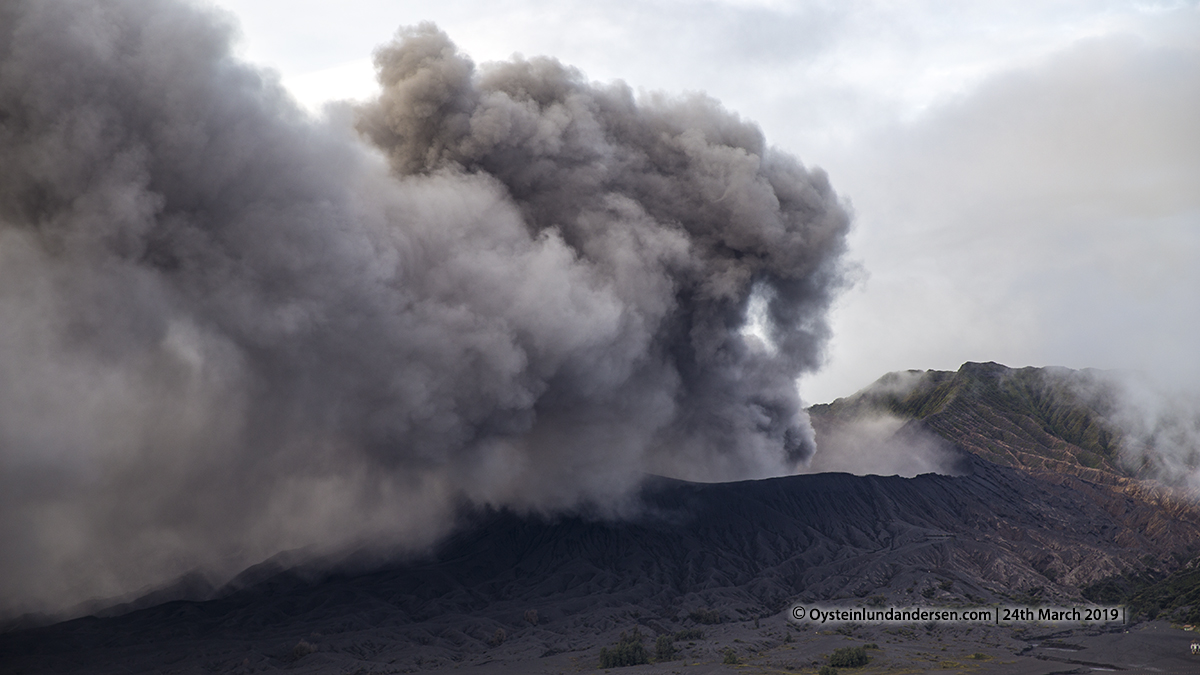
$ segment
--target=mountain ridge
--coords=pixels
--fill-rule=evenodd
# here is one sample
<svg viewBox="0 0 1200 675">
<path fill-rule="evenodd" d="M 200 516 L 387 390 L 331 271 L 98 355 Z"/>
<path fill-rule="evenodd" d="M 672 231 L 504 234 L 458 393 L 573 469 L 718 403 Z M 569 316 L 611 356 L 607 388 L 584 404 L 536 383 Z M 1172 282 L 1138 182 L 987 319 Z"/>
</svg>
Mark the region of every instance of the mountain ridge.
<svg viewBox="0 0 1200 675">
<path fill-rule="evenodd" d="M 1081 394 L 1083 385 L 1095 382 L 1088 372 L 1059 368 L 1009 368 L 1000 364 L 966 362 L 956 371 L 905 371 L 889 373 L 852 396 L 808 408 L 817 430 L 864 416 L 886 412 L 905 419 L 920 420 L 931 431 L 978 456 L 1003 465 L 1071 473 L 1090 480 L 1135 477 L 1134 473 L 1119 463 L 1122 432 L 1105 418 L 1113 406 L 1112 392 L 1094 388 L 1091 396 Z"/>
</svg>

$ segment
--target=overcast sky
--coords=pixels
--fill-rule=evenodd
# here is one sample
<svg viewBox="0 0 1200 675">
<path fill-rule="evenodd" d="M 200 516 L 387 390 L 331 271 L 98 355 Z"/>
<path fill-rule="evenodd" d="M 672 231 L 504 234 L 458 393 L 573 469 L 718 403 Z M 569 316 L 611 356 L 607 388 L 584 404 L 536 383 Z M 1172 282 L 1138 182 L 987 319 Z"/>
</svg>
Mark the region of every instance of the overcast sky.
<svg viewBox="0 0 1200 675">
<path fill-rule="evenodd" d="M 965 360 L 1143 370 L 1181 386 L 1200 378 L 1200 7 L 1196 2 L 810 2 L 777 0 L 596 2 L 517 0 L 419 2 L 398 0 L 218 0 L 240 23 L 244 58 L 276 70 L 297 99 L 315 111 L 328 99 L 371 97 L 374 88 L 371 53 L 400 27 L 433 20 L 477 63 L 514 55 L 552 55 L 598 81 L 623 80 L 639 91 L 704 91 L 761 126 L 769 142 L 826 171 L 857 214 L 851 254 L 862 272 L 835 309 L 827 367 L 801 382 L 801 393 L 810 404 L 850 394 L 889 370 L 954 369 Z"/>
</svg>

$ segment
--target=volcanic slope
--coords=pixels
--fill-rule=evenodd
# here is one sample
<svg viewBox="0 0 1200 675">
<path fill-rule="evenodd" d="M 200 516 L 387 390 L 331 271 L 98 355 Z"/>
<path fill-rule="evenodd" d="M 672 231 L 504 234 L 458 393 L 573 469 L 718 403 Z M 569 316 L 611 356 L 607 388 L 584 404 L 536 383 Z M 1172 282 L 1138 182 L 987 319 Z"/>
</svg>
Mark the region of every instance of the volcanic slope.
<svg viewBox="0 0 1200 675">
<path fill-rule="evenodd" d="M 1136 474 L 1120 462 L 1122 432 L 1107 420 L 1115 404 L 1113 389 L 1102 386 L 1092 371 L 1076 371 L 1063 368 L 1009 368 L 998 363 L 964 363 L 958 371 L 909 371 L 889 373 L 855 395 L 808 409 L 818 435 L 863 418 L 885 413 L 922 422 L 922 426 L 956 445 L 993 462 L 1016 467 L 1051 470 L 1102 482 L 1116 482 Z"/>
<path fill-rule="evenodd" d="M 885 602 L 893 606 L 1078 599 L 1081 585 L 1153 562 L 1174 567 L 1200 549 L 1200 520 L 1188 511 L 1152 527 L 1145 526 L 1156 506 L 1083 480 L 1052 481 L 963 452 L 956 476 L 926 474 L 912 478 L 821 474 L 722 484 L 697 484 L 661 479 L 647 481 L 640 517 L 619 521 L 569 517 L 546 519 L 503 512 L 474 512 L 458 533 L 427 558 L 363 573 L 303 567 L 283 570 L 264 563 L 211 600 L 172 602 L 110 618 L 86 618 L 0 635 L 0 660 L 6 673 L 145 672 L 172 667 L 181 672 L 259 672 L 285 668 L 301 672 L 404 671 L 443 666 L 525 661 L 566 654 L 581 666 L 594 667 L 599 647 L 613 643 L 616 632 L 640 625 L 651 636 L 717 620 L 721 626 L 696 626 L 710 631 L 763 617 L 777 617 L 793 602 Z"/>
<path fill-rule="evenodd" d="M 1123 385 L 1110 373 L 1088 369 L 1074 370 L 1058 367 L 1013 369 L 996 363 L 964 363 L 958 371 L 908 371 L 889 373 L 855 395 L 808 408 L 818 441 L 845 428 L 882 415 L 906 421 L 917 430 L 929 431 L 953 445 L 995 463 L 1028 469 L 1060 482 L 1075 476 L 1155 504 L 1167 518 L 1191 509 L 1199 496 L 1176 482 L 1179 474 L 1165 469 L 1153 453 L 1142 452 L 1146 439 L 1132 438 L 1119 423 Z M 1200 418 L 1190 423 L 1200 428 Z"/>
</svg>

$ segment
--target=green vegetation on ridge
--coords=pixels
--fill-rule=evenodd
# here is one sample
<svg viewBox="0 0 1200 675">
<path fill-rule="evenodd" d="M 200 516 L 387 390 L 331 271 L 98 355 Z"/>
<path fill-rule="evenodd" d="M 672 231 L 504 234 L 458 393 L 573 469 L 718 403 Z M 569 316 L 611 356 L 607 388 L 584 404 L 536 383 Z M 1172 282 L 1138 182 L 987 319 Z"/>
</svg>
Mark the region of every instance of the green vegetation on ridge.
<svg viewBox="0 0 1200 675">
<path fill-rule="evenodd" d="M 1165 575 L 1152 569 L 1134 570 L 1098 582 L 1082 589 L 1082 595 L 1087 599 L 1097 603 L 1126 605 L 1131 619 L 1146 619 L 1164 618 L 1181 623 L 1200 624 L 1200 556 L 1170 574 Z"/>
</svg>

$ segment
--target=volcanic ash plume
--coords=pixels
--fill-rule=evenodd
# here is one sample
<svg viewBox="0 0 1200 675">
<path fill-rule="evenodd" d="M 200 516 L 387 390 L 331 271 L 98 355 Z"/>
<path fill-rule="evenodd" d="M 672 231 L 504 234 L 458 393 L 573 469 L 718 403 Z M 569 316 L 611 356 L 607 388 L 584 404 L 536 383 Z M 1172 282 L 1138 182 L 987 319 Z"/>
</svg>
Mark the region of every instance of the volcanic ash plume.
<svg viewBox="0 0 1200 675">
<path fill-rule="evenodd" d="M 842 284 L 841 261 L 849 219 L 823 175 L 766 146 L 761 132 L 705 97 L 634 96 L 625 84 L 596 85 L 550 58 L 475 66 L 430 24 L 406 30 L 376 54 L 383 95 L 358 109 L 338 105 L 319 123 L 302 114 L 272 76 L 232 59 L 229 25 L 202 10 L 173 2 L 57 0 L 0 4 L 0 572 L 0 606 L 9 613 L 137 590 L 195 568 L 224 575 L 285 549 L 426 544 L 445 532 L 462 501 L 523 509 L 616 508 L 645 471 L 695 479 L 732 479 L 792 472 L 812 451 L 811 432 L 793 381 L 819 362 L 828 304 Z M 751 298 L 763 309 L 762 340 L 743 331 Z"/>
</svg>

